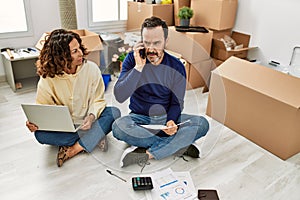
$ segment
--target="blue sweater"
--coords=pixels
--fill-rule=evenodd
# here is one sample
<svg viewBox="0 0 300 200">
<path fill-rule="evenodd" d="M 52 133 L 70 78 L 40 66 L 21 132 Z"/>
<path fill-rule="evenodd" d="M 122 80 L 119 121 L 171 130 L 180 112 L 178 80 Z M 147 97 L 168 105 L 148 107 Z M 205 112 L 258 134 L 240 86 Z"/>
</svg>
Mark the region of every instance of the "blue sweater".
<svg viewBox="0 0 300 200">
<path fill-rule="evenodd" d="M 172 120 L 176 123 L 183 109 L 185 91 L 186 87 L 186 75 L 185 68 L 181 61 L 173 56 L 165 52 L 161 64 L 157 66 L 153 65 L 147 60 L 143 70 L 140 72 L 134 69 L 135 63 L 133 52 L 130 52 L 125 59 L 122 66 L 122 71 L 119 78 L 114 87 L 114 94 L 117 101 L 122 103 L 130 97 L 130 103 L 129 108 L 134 113 L 149 116 L 154 116 L 167 114 L 167 121 Z"/>
</svg>

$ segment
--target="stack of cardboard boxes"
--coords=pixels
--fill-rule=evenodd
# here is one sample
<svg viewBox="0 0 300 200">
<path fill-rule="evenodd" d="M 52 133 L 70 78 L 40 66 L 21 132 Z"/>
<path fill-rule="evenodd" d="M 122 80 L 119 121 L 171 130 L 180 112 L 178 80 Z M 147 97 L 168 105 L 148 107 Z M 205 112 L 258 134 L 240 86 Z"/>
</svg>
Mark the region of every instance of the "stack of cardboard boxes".
<svg viewBox="0 0 300 200">
<path fill-rule="evenodd" d="M 231 30 L 234 26 L 238 4 L 238 0 L 173 0 L 173 4 L 150 4 L 135 2 L 128 2 L 128 12 L 127 31 L 140 30 L 140 27 L 144 19 L 153 15 L 157 16 L 165 20 L 170 27 L 169 36 L 169 40 L 167 44 L 166 49 L 179 53 L 187 62 L 186 68 L 188 76 L 187 79 L 188 80 L 187 89 L 191 89 L 199 87 L 205 87 L 204 91 L 208 91 L 211 71 L 220 64 L 231 56 L 235 56 L 246 59 L 250 37 L 249 35 L 233 31 Z M 196 32 L 177 32 L 172 24 L 179 25 L 179 20 L 177 16 L 179 9 L 184 6 L 188 6 L 192 8 L 194 12 L 194 15 L 191 19 L 191 26 L 202 26 L 208 29 L 208 33 Z M 242 44 L 243 48 L 236 50 L 227 50 L 223 42 L 219 40 L 225 35 L 231 36 L 235 40 L 238 45 Z"/>
<path fill-rule="evenodd" d="M 212 35 L 213 35 L 211 31 L 207 33 L 195 32 L 188 32 L 184 33 L 176 31 L 174 26 L 169 27 L 169 38 L 166 47 L 166 49 L 179 53 L 187 62 L 186 66 L 187 78 L 187 89 L 197 88 L 199 87 L 208 86 L 210 76 L 210 72 L 213 66 L 213 62 L 210 58 L 211 45 Z"/>
<path fill-rule="evenodd" d="M 235 24 L 236 15 L 238 6 L 238 0 L 191 0 L 191 7 L 194 11 L 194 16 L 191 20 L 192 25 L 202 26 L 207 28 L 213 31 L 212 47 L 211 52 L 211 56 L 214 60 L 217 66 L 227 59 L 231 56 L 234 56 L 242 58 L 247 58 L 247 53 L 250 48 L 248 47 L 250 39 L 250 35 L 233 31 L 232 30 Z M 225 36 L 225 35 L 229 36 L 234 39 L 237 45 L 241 45 L 242 43 L 242 48 L 237 50 L 227 50 L 223 41 L 219 40 Z"/>
<path fill-rule="evenodd" d="M 190 89 L 205 86 L 204 91 L 208 90 L 211 72 L 213 69 L 231 56 L 236 56 L 242 58 L 247 58 L 247 52 L 250 48 L 248 47 L 250 39 L 250 35 L 232 31 L 233 26 L 234 27 L 238 3 L 238 0 L 174 0 L 174 17 L 175 25 L 179 25 L 179 21 L 177 14 L 179 9 L 184 6 L 188 6 L 192 8 L 194 12 L 194 15 L 191 19 L 191 26 L 201 26 L 206 28 L 210 31 L 208 33 L 194 32 L 176 32 L 175 28 L 171 27 L 170 30 L 169 41 L 167 45 L 167 49 L 180 53 L 189 64 L 187 68 L 189 76 L 188 79 L 189 83 L 187 88 Z M 232 37 L 238 45 L 242 44 L 243 48 L 236 50 L 227 50 L 224 43 L 219 39 L 224 37 L 226 35 Z"/>
</svg>

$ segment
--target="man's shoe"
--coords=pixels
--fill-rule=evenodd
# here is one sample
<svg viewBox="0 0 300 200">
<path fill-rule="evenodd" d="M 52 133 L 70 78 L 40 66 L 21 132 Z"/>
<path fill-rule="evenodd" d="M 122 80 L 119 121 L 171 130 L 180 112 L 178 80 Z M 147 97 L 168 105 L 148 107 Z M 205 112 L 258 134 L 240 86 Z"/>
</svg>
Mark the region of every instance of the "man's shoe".
<svg viewBox="0 0 300 200">
<path fill-rule="evenodd" d="M 198 149 L 195 145 L 192 144 L 187 147 L 181 149 L 174 154 L 175 157 L 181 157 L 185 160 L 188 161 L 183 157 L 185 156 L 189 156 L 193 158 L 199 158 L 200 153 Z"/>
<path fill-rule="evenodd" d="M 138 165 L 143 167 L 147 164 L 149 159 L 149 155 L 146 153 L 146 149 L 138 147 L 132 146 L 130 147 L 128 147 L 124 152 L 121 157 L 120 163 L 120 167 L 125 167 L 134 164 L 138 164 Z"/>
<path fill-rule="evenodd" d="M 195 145 L 191 144 L 183 154 L 184 155 L 189 156 L 193 158 L 199 158 L 200 153 L 198 149 Z"/>
</svg>

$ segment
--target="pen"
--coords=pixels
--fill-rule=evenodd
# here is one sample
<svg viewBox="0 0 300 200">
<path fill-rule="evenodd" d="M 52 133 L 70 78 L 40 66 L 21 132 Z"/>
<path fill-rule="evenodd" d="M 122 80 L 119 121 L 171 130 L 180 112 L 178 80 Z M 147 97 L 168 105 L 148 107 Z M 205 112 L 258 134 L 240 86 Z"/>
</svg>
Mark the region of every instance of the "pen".
<svg viewBox="0 0 300 200">
<path fill-rule="evenodd" d="M 188 122 L 190 122 L 190 120 L 185 120 L 187 121 L 184 121 L 180 123 L 177 124 L 177 126 L 184 124 Z"/>
<path fill-rule="evenodd" d="M 116 177 L 125 182 L 128 182 L 126 180 L 117 175 L 113 173 L 109 170 L 106 170 L 108 173 Z"/>
<path fill-rule="evenodd" d="M 179 126 L 188 122 L 190 122 L 190 120 L 185 120 L 187 121 L 184 121 L 175 125 L 176 126 L 170 126 L 163 129 L 166 129 L 172 128 L 178 126 Z"/>
<path fill-rule="evenodd" d="M 28 51 L 32 51 L 36 52 L 37 51 L 33 48 L 29 48 L 31 47 L 27 48 Z"/>
</svg>

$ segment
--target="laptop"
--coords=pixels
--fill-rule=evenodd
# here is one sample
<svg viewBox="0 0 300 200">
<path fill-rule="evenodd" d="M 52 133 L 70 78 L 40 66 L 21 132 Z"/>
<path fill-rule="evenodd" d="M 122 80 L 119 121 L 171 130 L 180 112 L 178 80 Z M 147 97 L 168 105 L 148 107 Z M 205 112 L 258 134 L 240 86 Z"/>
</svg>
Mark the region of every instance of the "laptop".
<svg viewBox="0 0 300 200">
<path fill-rule="evenodd" d="M 23 110 L 28 120 L 29 121 L 37 125 L 39 129 L 37 130 L 54 131 L 67 132 L 71 132 L 75 133 L 81 127 L 78 123 L 77 125 L 73 123 L 69 110 L 67 106 L 55 105 L 51 105 L 29 104 L 21 104 Z"/>
</svg>

